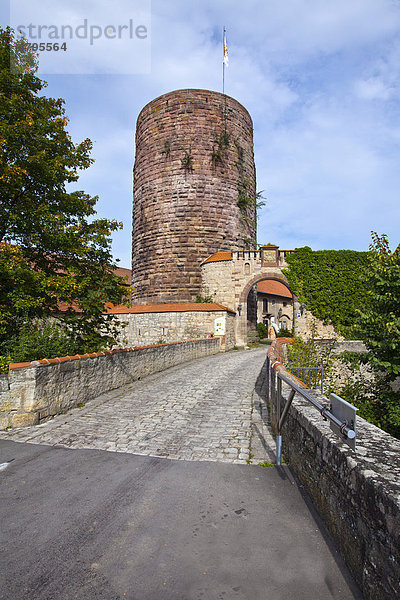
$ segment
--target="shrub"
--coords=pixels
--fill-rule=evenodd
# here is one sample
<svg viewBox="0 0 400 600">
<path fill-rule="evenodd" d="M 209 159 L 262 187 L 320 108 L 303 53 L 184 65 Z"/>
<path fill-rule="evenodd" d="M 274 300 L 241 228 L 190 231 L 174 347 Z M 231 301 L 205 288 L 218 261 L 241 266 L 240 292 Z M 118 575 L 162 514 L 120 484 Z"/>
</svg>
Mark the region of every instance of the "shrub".
<svg viewBox="0 0 400 600">
<path fill-rule="evenodd" d="M 292 338 L 293 336 L 292 332 L 289 330 L 285 329 L 281 329 L 276 333 L 276 337 L 283 337 Z"/>
<path fill-rule="evenodd" d="M 267 338 L 268 338 L 268 327 L 264 323 L 260 322 L 258 323 L 257 324 L 257 329 L 260 339 Z"/>
<path fill-rule="evenodd" d="M 331 324 L 346 337 L 352 337 L 352 328 L 359 319 L 358 310 L 365 308 L 368 300 L 365 272 L 368 266 L 368 252 L 359 252 L 351 250 L 332 250 L 314 251 L 307 247 L 296 248 L 294 252 L 288 254 L 286 258 L 289 268 L 283 271 L 288 279 L 290 287 L 303 305 L 326 324 Z"/>
<path fill-rule="evenodd" d="M 0 374 L 4 373 L 8 373 L 7 372 L 9 368 L 9 363 L 12 362 L 11 356 L 6 356 L 0 355 Z"/>
<path fill-rule="evenodd" d="M 24 324 L 16 335 L 10 338 L 3 346 L 2 351 L 6 353 L 9 362 L 27 362 L 41 359 L 80 353 L 87 350 L 81 347 L 78 342 L 67 329 L 57 322 L 34 320 L 36 321 Z"/>
</svg>

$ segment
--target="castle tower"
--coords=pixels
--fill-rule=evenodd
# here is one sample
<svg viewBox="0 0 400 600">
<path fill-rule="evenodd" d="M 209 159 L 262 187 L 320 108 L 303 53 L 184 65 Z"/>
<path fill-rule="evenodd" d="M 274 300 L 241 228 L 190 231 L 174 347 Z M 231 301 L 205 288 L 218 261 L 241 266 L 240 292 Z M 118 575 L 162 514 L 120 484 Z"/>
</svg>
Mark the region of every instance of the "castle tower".
<svg viewBox="0 0 400 600">
<path fill-rule="evenodd" d="M 213 91 L 185 89 L 164 94 L 144 107 L 137 120 L 134 180 L 132 257 L 133 301 L 137 303 L 191 301 L 201 293 L 201 262 L 211 254 L 220 250 L 251 249 L 256 248 L 255 171 L 253 149 L 253 130 L 251 117 L 245 108 L 234 99 Z"/>
</svg>

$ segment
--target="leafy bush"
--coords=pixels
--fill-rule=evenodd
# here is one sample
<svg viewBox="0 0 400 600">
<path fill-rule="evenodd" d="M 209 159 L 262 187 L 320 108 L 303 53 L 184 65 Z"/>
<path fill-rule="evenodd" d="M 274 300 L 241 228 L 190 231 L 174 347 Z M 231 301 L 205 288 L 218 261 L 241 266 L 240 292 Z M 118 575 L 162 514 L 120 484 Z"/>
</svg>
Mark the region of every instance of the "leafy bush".
<svg viewBox="0 0 400 600">
<path fill-rule="evenodd" d="M 332 351 L 335 341 L 332 342 L 325 346 L 322 346 L 315 341 L 314 337 L 312 337 L 306 341 L 301 338 L 295 337 L 292 343 L 287 345 L 287 359 L 286 361 L 288 365 L 305 365 L 313 367 L 322 367 L 327 371 L 331 365 L 331 357 Z"/>
<path fill-rule="evenodd" d="M 210 294 L 205 296 L 197 295 L 196 298 L 195 302 L 198 303 L 214 303 L 214 298 Z"/>
<path fill-rule="evenodd" d="M 353 365 L 353 376 L 340 388 L 332 391 L 336 393 L 359 409 L 358 415 L 373 424 L 400 440 L 400 391 L 392 389 L 384 374 L 375 374 L 375 379 L 373 382 L 363 379 L 359 372 L 360 363 L 356 366 Z"/>
<path fill-rule="evenodd" d="M 12 362 L 11 356 L 6 356 L 0 355 L 0 374 L 9 372 L 8 371 L 10 362 Z"/>
<path fill-rule="evenodd" d="M 358 310 L 365 308 L 368 299 L 367 292 L 367 283 L 364 272 L 368 264 L 368 252 L 360 252 L 349 250 L 332 250 L 314 251 L 309 247 L 295 248 L 294 253 L 289 253 L 286 258 L 289 268 L 283 270 L 288 279 L 290 287 L 304 306 L 325 323 L 330 323 L 346 337 L 351 336 L 351 329 L 356 323 L 358 319 Z"/>
<path fill-rule="evenodd" d="M 293 337 L 293 335 L 291 331 L 286 329 L 281 329 L 276 333 L 276 337 L 280 337 L 291 338 Z"/>
<path fill-rule="evenodd" d="M 395 381 L 400 375 L 400 245 L 392 252 L 389 246 L 388 236 L 372 232 L 372 242 L 368 259 L 368 269 L 364 273 L 369 301 L 362 309 L 356 331 L 370 352 L 366 356 L 369 366 L 375 371 L 374 384 L 356 376 L 344 386 L 340 393 L 359 408 L 361 416 L 394 436 L 400 438 L 400 399 L 399 380 Z M 353 364 L 354 373 L 357 374 L 357 367 Z"/>
<path fill-rule="evenodd" d="M 378 371 L 385 371 L 389 380 L 393 380 L 400 375 L 400 243 L 394 252 L 391 252 L 386 234 L 381 236 L 372 231 L 372 238 L 373 242 L 370 247 L 370 251 L 366 281 L 368 288 L 368 297 L 370 301 L 361 312 L 357 328 L 358 337 L 363 340 L 370 352 L 372 366 Z"/>
<path fill-rule="evenodd" d="M 258 323 L 257 324 L 257 329 L 260 339 L 268 338 L 269 333 L 268 332 L 268 327 L 264 323 L 260 322 Z"/>
<path fill-rule="evenodd" d="M 83 353 L 85 350 L 66 328 L 56 322 L 35 320 L 34 322 L 24 324 L 16 335 L 12 336 L 3 346 L 1 350 L 6 354 L 8 362 L 26 362 L 48 358 L 52 358 L 74 354 Z"/>
</svg>

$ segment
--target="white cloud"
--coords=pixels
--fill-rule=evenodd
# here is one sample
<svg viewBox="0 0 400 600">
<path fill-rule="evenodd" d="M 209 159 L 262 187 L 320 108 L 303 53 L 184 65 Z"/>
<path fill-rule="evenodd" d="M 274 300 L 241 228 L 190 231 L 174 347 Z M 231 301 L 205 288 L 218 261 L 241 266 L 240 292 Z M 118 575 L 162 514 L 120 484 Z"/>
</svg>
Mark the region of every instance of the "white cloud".
<svg viewBox="0 0 400 600">
<path fill-rule="evenodd" d="M 222 90 L 222 26 L 227 26 L 230 65 L 226 72 L 226 91 L 246 106 L 253 118 L 258 189 L 264 189 L 268 200 L 259 220 L 259 240 L 277 243 L 288 248 L 306 244 L 316 248 L 368 248 L 370 228 L 398 239 L 400 228 L 398 193 L 400 186 L 398 159 L 400 148 L 400 112 L 398 87 L 400 58 L 400 6 L 390 0 L 337 0 L 333 2 L 318 0 L 246 0 L 220 0 L 216 3 L 209 0 L 152 0 L 152 69 L 149 75 L 134 76 L 50 77 L 48 93 L 66 98 L 71 132 L 75 141 L 88 137 L 94 140 L 96 164 L 83 175 L 80 184 L 91 193 L 100 195 L 99 213 L 123 219 L 126 231 L 115 235 L 115 251 L 127 267 L 130 263 L 133 148 L 135 121 L 144 105 L 157 96 L 174 89 L 191 87 Z M 130 13 L 130 1 L 120 0 L 112 5 L 115 19 L 122 22 Z M 100 1 L 84 3 L 88 16 L 95 18 L 109 2 Z M 99 58 L 107 62 L 107 48 L 99 46 Z M 67 6 L 75 8 L 75 0 Z"/>
<path fill-rule="evenodd" d="M 369 100 L 379 99 L 380 100 L 388 100 L 393 93 L 394 89 L 392 86 L 386 86 L 383 80 L 377 77 L 372 77 L 365 80 L 361 80 L 356 82 L 355 86 L 355 90 L 356 94 L 362 99 Z"/>
</svg>

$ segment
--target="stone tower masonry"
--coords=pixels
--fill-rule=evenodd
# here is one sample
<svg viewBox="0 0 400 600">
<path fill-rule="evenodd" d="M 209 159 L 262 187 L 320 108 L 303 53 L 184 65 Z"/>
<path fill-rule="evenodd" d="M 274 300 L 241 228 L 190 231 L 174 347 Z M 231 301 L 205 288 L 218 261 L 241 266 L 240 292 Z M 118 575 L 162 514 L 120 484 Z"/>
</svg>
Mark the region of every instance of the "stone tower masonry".
<svg viewBox="0 0 400 600">
<path fill-rule="evenodd" d="M 192 301 L 201 293 L 201 262 L 211 254 L 220 250 L 252 249 L 256 247 L 255 175 L 252 120 L 246 109 L 234 99 L 213 91 L 186 89 L 164 94 L 144 107 L 137 120 L 134 180 L 132 267 L 133 301 L 137 303 Z"/>
</svg>

